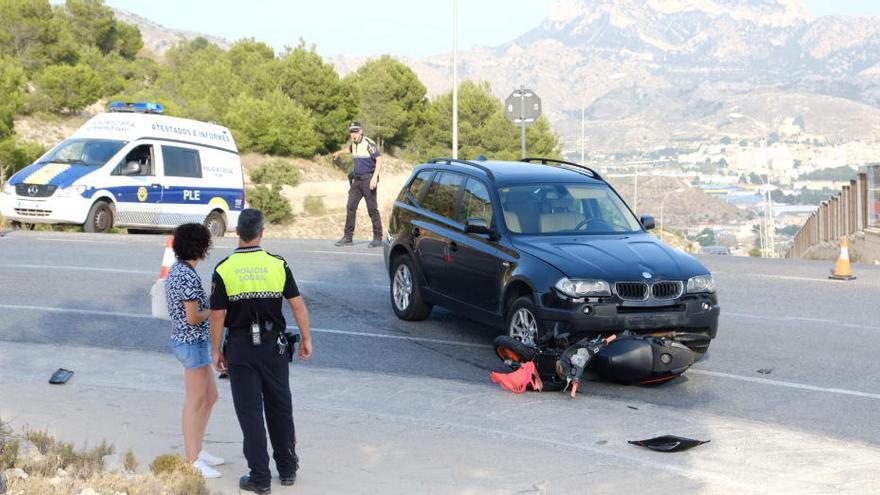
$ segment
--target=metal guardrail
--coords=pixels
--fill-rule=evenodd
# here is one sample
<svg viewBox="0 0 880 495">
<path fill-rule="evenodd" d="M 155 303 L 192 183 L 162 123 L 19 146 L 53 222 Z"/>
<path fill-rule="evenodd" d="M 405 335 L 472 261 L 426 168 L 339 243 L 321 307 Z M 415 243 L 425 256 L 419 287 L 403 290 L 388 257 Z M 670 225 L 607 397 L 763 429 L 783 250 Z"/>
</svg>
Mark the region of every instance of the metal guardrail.
<svg viewBox="0 0 880 495">
<path fill-rule="evenodd" d="M 849 185 L 842 186 L 841 192 L 820 204 L 816 212 L 811 215 L 795 236 L 786 257 L 791 258 L 800 258 L 812 247 L 827 242 L 838 242 L 841 237 L 851 235 L 869 228 L 880 228 L 880 165 L 870 165 L 866 172 L 858 174 L 856 179 L 850 181 Z"/>
</svg>

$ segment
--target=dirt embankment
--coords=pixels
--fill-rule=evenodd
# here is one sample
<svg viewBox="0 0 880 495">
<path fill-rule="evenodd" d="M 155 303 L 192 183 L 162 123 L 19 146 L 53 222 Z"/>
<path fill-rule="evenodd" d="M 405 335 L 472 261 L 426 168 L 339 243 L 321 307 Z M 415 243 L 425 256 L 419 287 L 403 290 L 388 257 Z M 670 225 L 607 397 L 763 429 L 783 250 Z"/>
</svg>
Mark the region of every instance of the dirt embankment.
<svg viewBox="0 0 880 495">
<path fill-rule="evenodd" d="M 280 237 L 330 239 L 342 237 L 345 221 L 349 185 L 345 171 L 325 157 L 317 157 L 313 160 L 296 159 L 291 161 L 302 173 L 302 180 L 297 187 L 284 186 L 282 194 L 290 201 L 294 215 L 294 220 L 287 224 L 270 226 L 267 230 L 267 236 Z M 378 187 L 378 203 L 384 229 L 387 223 L 394 201 L 410 175 L 413 164 L 396 158 L 387 157 Z M 367 213 L 366 204 L 362 201 L 358 209 L 355 235 L 356 239 L 372 239 L 372 226 Z M 246 154 L 242 158 L 246 172 L 271 158 L 256 154 Z"/>
</svg>

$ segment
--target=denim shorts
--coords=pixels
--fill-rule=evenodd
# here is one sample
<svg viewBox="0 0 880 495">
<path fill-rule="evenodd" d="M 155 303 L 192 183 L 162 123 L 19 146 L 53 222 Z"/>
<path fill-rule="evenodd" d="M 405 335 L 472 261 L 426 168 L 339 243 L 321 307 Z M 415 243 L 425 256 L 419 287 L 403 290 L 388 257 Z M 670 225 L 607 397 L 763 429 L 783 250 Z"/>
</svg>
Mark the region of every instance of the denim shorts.
<svg viewBox="0 0 880 495">
<path fill-rule="evenodd" d="M 212 364 L 211 349 L 211 345 L 209 340 L 191 343 L 184 343 L 172 340 L 171 345 L 174 354 L 186 369 L 190 369 L 203 367 Z"/>
</svg>

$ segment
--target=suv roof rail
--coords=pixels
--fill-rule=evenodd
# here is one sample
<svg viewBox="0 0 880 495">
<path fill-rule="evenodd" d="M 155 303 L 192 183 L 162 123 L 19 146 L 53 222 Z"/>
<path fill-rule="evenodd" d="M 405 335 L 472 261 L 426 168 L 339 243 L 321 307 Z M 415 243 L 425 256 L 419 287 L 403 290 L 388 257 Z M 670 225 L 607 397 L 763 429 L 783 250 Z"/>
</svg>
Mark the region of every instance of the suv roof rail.
<svg viewBox="0 0 880 495">
<path fill-rule="evenodd" d="M 589 172 L 595 179 L 604 181 L 604 179 L 594 170 L 584 165 L 573 162 L 555 159 L 538 157 L 529 157 L 521 159 L 521 162 L 532 163 L 538 162 L 545 165 L 564 165 L 573 166 Z"/>
<path fill-rule="evenodd" d="M 491 170 L 483 165 L 466 160 L 451 158 L 442 157 L 444 158 L 435 158 L 430 160 L 429 163 L 454 163 L 466 165 L 474 167 L 479 169 L 483 171 L 493 180 L 495 180 L 495 177 Z"/>
</svg>

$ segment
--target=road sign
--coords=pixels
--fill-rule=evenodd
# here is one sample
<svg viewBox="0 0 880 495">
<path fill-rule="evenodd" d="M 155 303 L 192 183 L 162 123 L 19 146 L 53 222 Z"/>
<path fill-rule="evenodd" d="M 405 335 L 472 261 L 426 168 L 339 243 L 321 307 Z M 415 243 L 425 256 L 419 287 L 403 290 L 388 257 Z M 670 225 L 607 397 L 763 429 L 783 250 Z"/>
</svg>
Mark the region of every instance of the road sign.
<svg viewBox="0 0 880 495">
<path fill-rule="evenodd" d="M 541 115 L 541 99 L 530 89 L 521 88 L 513 91 L 509 97 L 505 100 L 505 108 L 507 117 L 514 123 L 519 125 L 522 124 L 528 125 L 534 123 Z"/>
<path fill-rule="evenodd" d="M 536 121 L 541 116 L 541 100 L 534 92 L 521 86 L 519 90 L 514 90 L 505 102 L 505 109 L 507 117 L 515 124 L 521 126 L 521 152 L 522 158 L 526 158 L 526 127 Z"/>
</svg>

